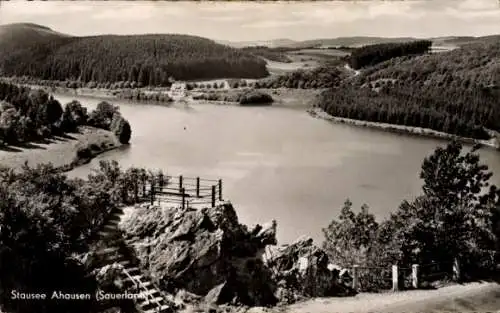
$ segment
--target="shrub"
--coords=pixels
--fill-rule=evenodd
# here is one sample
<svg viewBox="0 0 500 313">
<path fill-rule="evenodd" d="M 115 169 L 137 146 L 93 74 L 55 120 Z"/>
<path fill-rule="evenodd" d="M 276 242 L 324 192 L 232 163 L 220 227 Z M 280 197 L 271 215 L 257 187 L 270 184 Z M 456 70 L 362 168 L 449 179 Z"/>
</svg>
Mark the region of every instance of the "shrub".
<svg viewBox="0 0 500 313">
<path fill-rule="evenodd" d="M 239 101 L 241 105 L 264 104 L 269 104 L 273 102 L 273 98 L 269 95 L 265 93 L 257 91 L 249 91 L 251 92 L 244 93 L 241 97 Z"/>
<path fill-rule="evenodd" d="M 112 121 L 110 126 L 110 130 L 114 133 L 122 144 L 128 144 L 130 140 L 131 136 L 131 128 L 129 122 L 123 118 L 121 114 L 119 112 L 115 112 L 113 116 Z"/>
<path fill-rule="evenodd" d="M 81 147 L 79 148 L 78 148 L 76 153 L 77 157 L 79 160 L 84 159 L 88 159 L 92 157 L 93 156 L 92 153 L 91 149 L 90 149 L 87 147 Z"/>
</svg>

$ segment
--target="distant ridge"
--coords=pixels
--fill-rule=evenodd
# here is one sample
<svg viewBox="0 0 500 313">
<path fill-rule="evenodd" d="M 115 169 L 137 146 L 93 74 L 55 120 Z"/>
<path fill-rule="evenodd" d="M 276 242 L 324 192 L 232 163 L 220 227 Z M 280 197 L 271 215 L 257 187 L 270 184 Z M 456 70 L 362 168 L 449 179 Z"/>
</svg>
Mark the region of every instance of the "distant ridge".
<svg viewBox="0 0 500 313">
<path fill-rule="evenodd" d="M 1 25 L 0 26 L 15 27 L 25 27 L 38 28 L 47 30 L 52 31 L 49 27 L 33 23 L 29 23 L 29 22 L 27 23 L 13 23 L 9 24 Z"/>
<path fill-rule="evenodd" d="M 287 39 L 276 39 L 274 40 L 252 41 L 233 42 L 229 41 L 221 40 L 223 41 L 216 41 L 219 43 L 227 45 L 236 48 L 250 47 L 257 46 L 264 46 L 272 48 L 279 47 L 286 47 L 291 46 L 299 42 L 293 40 Z"/>
<path fill-rule="evenodd" d="M 132 82 L 145 86 L 168 86 L 173 79 L 184 80 L 226 78 L 260 78 L 268 75 L 265 61 L 247 52 L 217 43 L 213 40 L 197 36 L 174 34 L 114 35 L 99 35 L 78 37 L 56 32 L 48 27 L 31 23 L 17 23 L 15 24 L 0 25 L 0 72 L 4 76 L 27 76 L 38 79 L 63 81 L 67 80 L 99 83 Z"/>
<path fill-rule="evenodd" d="M 462 45 L 475 42 L 500 38 L 500 35 L 490 35 L 477 37 L 471 36 L 451 36 L 424 38 L 412 37 L 382 37 L 360 36 L 347 37 L 323 38 L 300 41 L 296 41 L 289 39 L 282 39 L 263 41 L 247 41 L 239 42 L 219 41 L 222 43 L 237 48 L 241 48 L 247 46 L 266 46 L 272 48 L 276 48 L 278 47 L 296 49 L 307 48 L 315 48 L 338 47 L 342 46 L 347 47 L 357 47 L 374 44 L 403 42 L 426 39 L 432 41 L 436 45 Z"/>
</svg>

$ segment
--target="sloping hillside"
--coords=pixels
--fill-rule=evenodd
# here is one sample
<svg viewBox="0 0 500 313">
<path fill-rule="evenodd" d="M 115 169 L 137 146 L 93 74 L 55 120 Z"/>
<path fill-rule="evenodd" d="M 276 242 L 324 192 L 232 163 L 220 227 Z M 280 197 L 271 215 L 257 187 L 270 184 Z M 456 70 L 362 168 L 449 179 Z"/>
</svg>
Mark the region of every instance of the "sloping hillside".
<svg viewBox="0 0 500 313">
<path fill-rule="evenodd" d="M 164 35 L 146 35 L 118 36 L 112 35 L 85 37 L 75 37 L 58 34 L 43 26 L 28 24 L 13 24 L 0 26 L 0 71 L 6 76 L 28 76 L 48 80 L 80 80 L 86 82 L 93 81 L 101 83 L 106 82 L 128 81 L 146 85 L 168 85 L 171 77 L 180 80 L 235 77 L 240 78 L 260 78 L 268 75 L 264 61 L 248 53 L 200 37 L 174 34 Z"/>
<path fill-rule="evenodd" d="M 24 47 L 53 40 L 70 37 L 71 36 L 56 32 L 47 27 L 29 23 L 16 23 L 14 24 L 0 25 L 0 49 L 5 50 Z"/>
<path fill-rule="evenodd" d="M 500 131 L 500 109 L 498 102 L 500 95 L 500 40 L 467 45 L 453 51 L 414 57 L 405 57 L 392 59 L 365 70 L 362 74 L 347 81 L 339 87 L 324 92 L 317 104 L 328 113 L 335 116 L 369 121 L 428 128 L 465 137 L 471 137 L 479 139 L 486 139 L 490 137 L 487 129 Z"/>
<path fill-rule="evenodd" d="M 470 44 L 475 43 L 498 41 L 500 40 L 500 35 L 492 35 L 488 36 L 475 37 L 471 36 L 458 36 L 444 37 L 440 37 L 429 39 L 433 41 L 434 45 L 440 45 L 461 46 Z"/>
</svg>

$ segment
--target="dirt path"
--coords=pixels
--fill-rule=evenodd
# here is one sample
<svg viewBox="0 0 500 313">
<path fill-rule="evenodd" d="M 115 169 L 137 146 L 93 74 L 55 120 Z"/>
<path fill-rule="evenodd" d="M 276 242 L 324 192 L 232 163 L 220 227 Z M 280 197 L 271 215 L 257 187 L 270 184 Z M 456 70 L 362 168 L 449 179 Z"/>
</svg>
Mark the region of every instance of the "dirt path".
<svg viewBox="0 0 500 313">
<path fill-rule="evenodd" d="M 356 76 L 360 75 L 361 72 L 359 70 L 355 70 L 352 68 L 351 68 L 349 64 L 345 64 L 344 67 L 344 68 L 353 73 L 354 76 Z"/>
<path fill-rule="evenodd" d="M 392 293 L 376 294 L 360 294 L 354 297 L 344 298 L 332 298 L 316 299 L 284 307 L 268 310 L 260 308 L 253 308 L 245 313 L 258 313 L 262 312 L 275 313 L 370 313 L 378 312 L 391 313 L 398 313 L 423 312 L 427 313 L 450 312 L 500 312 L 500 285 L 493 283 L 471 283 L 464 285 L 456 285 L 444 287 L 437 290 L 423 290 Z"/>
</svg>

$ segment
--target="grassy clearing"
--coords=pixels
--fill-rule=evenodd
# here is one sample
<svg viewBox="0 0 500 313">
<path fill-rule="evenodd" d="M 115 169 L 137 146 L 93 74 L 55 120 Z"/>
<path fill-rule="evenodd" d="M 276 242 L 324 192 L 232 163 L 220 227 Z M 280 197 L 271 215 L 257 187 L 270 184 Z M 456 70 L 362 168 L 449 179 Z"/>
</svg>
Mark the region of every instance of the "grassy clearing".
<svg viewBox="0 0 500 313">
<path fill-rule="evenodd" d="M 51 162 L 54 166 L 62 168 L 64 170 L 69 170 L 78 165 L 88 162 L 92 158 L 101 153 L 118 147 L 121 145 L 113 133 L 106 130 L 89 127 L 84 127 L 80 129 L 80 133 L 70 134 L 64 137 L 56 137 L 46 141 L 38 143 L 30 143 L 21 147 L 14 146 L 4 147 L 0 149 L 0 165 L 16 168 L 20 168 L 25 162 L 32 166 L 41 163 L 47 163 Z M 85 153 L 77 155 L 77 151 L 89 151 Z"/>
</svg>

